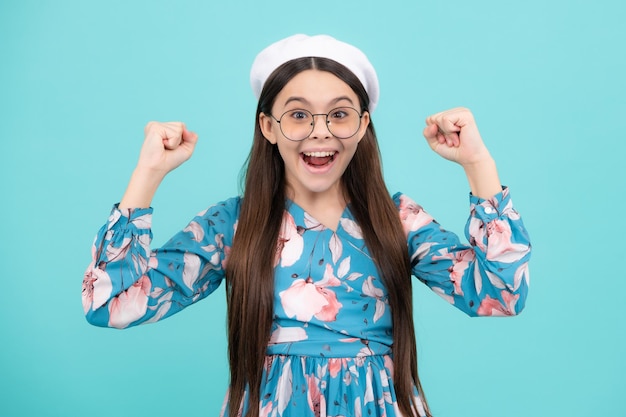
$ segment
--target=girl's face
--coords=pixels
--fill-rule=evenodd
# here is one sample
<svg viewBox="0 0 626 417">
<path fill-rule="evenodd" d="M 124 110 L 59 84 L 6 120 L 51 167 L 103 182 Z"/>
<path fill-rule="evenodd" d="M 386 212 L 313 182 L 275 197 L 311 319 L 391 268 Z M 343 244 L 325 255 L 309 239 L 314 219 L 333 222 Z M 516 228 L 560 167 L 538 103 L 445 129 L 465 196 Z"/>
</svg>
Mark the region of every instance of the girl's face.
<svg viewBox="0 0 626 417">
<path fill-rule="evenodd" d="M 360 111 L 360 102 L 353 90 L 343 81 L 331 73 L 317 70 L 305 70 L 291 79 L 277 96 L 273 106 L 271 115 L 262 113 L 259 117 L 260 128 L 265 138 L 271 143 L 277 145 L 285 166 L 286 180 L 292 199 L 316 197 L 324 193 L 340 193 L 340 179 L 351 160 L 369 124 L 369 112 L 363 112 L 358 130 L 353 136 L 343 139 L 336 138 L 329 130 L 324 115 L 339 107 L 351 107 Z M 305 110 L 314 115 L 314 126 L 312 132 L 301 141 L 294 141 L 287 139 L 281 130 L 281 125 L 277 121 L 285 112 L 289 112 L 285 117 L 301 118 L 305 114 L 293 110 Z M 329 115 L 332 124 L 333 117 L 342 117 L 342 113 Z M 283 130 L 288 126 L 283 122 Z M 338 135 L 339 129 L 333 129 Z"/>
</svg>

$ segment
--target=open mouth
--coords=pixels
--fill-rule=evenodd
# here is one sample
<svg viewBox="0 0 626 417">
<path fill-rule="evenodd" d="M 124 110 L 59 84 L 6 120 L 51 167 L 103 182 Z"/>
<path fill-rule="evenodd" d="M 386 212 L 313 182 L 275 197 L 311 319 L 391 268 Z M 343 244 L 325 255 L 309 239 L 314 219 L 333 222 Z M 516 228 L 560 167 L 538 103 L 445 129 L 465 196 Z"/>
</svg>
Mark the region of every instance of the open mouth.
<svg viewBox="0 0 626 417">
<path fill-rule="evenodd" d="M 303 159 L 305 163 L 314 167 L 321 167 L 331 163 L 334 160 L 336 153 L 335 151 L 324 151 L 322 152 L 305 152 L 301 153 Z"/>
</svg>

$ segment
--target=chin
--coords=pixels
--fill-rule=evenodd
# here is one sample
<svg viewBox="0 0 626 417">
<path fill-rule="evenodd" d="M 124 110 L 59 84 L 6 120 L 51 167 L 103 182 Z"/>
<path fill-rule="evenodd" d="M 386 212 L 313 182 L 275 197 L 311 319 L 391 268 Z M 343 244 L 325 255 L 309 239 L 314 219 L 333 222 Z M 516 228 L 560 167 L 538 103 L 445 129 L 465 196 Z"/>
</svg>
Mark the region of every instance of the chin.
<svg viewBox="0 0 626 417">
<path fill-rule="evenodd" d="M 339 190 L 340 186 L 340 180 L 321 181 L 302 181 L 298 182 L 296 187 L 291 187 L 296 191 L 300 190 L 302 192 L 314 194 L 323 194 L 334 191 Z"/>
</svg>

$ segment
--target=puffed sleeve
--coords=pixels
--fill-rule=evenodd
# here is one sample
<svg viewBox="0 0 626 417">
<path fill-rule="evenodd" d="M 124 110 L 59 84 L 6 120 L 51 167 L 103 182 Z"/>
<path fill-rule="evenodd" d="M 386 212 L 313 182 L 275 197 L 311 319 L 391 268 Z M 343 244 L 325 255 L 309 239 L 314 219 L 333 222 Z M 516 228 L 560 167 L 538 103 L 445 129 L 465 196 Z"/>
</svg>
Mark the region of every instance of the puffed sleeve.
<svg viewBox="0 0 626 417">
<path fill-rule="evenodd" d="M 107 222 L 99 231 L 92 247 L 92 261 L 85 272 L 82 289 L 83 308 L 89 323 L 99 326 L 121 328 L 157 321 L 172 315 L 216 290 L 224 278 L 224 271 L 236 227 L 239 210 L 239 198 L 234 198 L 211 207 L 194 217 L 187 227 L 175 235 L 162 248 L 150 250 L 152 209 L 120 209 L 115 205 Z"/>
<path fill-rule="evenodd" d="M 487 201 L 470 195 L 470 215 L 464 231 L 469 244 L 463 244 L 454 233 L 444 230 L 423 208 L 401 193 L 394 195 L 394 201 L 398 209 L 407 240 L 413 274 L 444 299 L 471 316 L 507 316 L 519 314 L 524 307 L 528 291 L 529 279 L 528 263 L 531 251 L 529 236 L 518 213 L 514 208 L 508 188 L 504 187 L 502 192 Z"/>
</svg>

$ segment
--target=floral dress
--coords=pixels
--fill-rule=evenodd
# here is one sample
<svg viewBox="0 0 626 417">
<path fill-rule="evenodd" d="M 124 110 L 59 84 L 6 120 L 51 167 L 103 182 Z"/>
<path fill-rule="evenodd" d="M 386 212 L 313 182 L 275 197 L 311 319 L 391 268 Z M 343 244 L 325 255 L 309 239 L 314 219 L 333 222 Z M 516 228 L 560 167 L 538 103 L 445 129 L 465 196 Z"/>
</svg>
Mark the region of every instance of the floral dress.
<svg viewBox="0 0 626 417">
<path fill-rule="evenodd" d="M 326 228 L 295 203 L 287 201 L 279 237 L 275 269 L 274 320 L 266 356 L 259 408 L 261 416 L 400 416 L 393 386 L 392 325 L 387 294 L 349 207 L 345 209 L 336 231 Z M 237 225 L 240 203 L 238 196 L 213 206 L 197 216 L 161 248 L 150 250 L 152 209 L 113 209 L 108 221 L 97 234 L 92 250 L 93 259 L 86 272 L 83 283 L 83 305 L 88 321 L 95 325 L 119 328 L 159 321 L 206 297 L 221 285 Z M 462 244 L 456 235 L 443 229 L 431 216 L 405 195 L 399 193 L 393 196 L 406 236 L 413 274 L 447 301 L 471 316 L 492 316 L 515 315 L 523 308 L 528 288 L 529 237 L 505 187 L 501 193 L 486 201 L 470 196 L 470 216 L 465 230 L 470 245 Z M 415 388 L 419 415 L 425 415 L 419 395 Z M 227 394 L 221 413 L 227 412 L 229 406 Z M 243 412 L 250 406 L 244 398 Z"/>
</svg>

